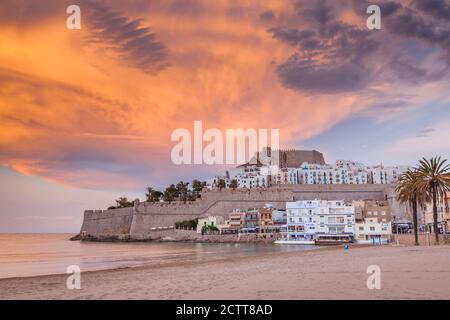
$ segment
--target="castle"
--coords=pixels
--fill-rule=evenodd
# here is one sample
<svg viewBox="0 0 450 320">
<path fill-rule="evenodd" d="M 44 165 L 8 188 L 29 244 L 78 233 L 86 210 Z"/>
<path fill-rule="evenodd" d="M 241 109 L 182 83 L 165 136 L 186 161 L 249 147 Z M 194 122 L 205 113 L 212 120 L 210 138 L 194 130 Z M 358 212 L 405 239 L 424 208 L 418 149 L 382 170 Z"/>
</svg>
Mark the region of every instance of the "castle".
<svg viewBox="0 0 450 320">
<path fill-rule="evenodd" d="M 210 216 L 221 216 L 225 217 L 234 210 L 262 207 L 269 203 L 279 209 L 285 209 L 286 202 L 291 201 L 316 199 L 331 200 L 388 200 L 395 216 L 401 218 L 404 211 L 395 200 L 395 191 L 392 183 L 378 184 L 355 184 L 351 182 L 336 184 L 281 184 L 261 186 L 255 188 L 219 189 L 203 189 L 200 199 L 190 202 L 141 202 L 136 201 L 133 207 L 104 210 L 88 210 L 84 212 L 84 219 L 80 234 L 84 237 L 96 240 L 114 238 L 128 240 L 143 240 L 151 238 L 149 234 L 156 230 L 173 227 L 176 222 Z M 244 167 L 251 166 L 258 166 L 261 157 L 266 156 L 265 161 L 276 160 L 279 168 L 296 168 L 305 163 L 321 166 L 326 164 L 323 156 L 319 151 L 287 150 L 281 150 L 271 151 L 269 147 L 261 152 L 257 153 Z"/>
<path fill-rule="evenodd" d="M 277 208 L 284 209 L 287 201 L 315 199 L 334 200 L 343 199 L 348 201 L 369 199 L 374 200 L 388 200 L 394 211 L 400 216 L 402 212 L 394 197 L 394 188 L 389 185 L 378 185 L 374 184 L 360 185 L 340 184 L 342 185 L 290 185 L 256 189 L 240 189 L 204 190 L 201 194 L 201 198 L 188 203 L 176 202 L 168 203 L 164 202 L 148 203 L 150 202 L 135 203 L 134 207 L 106 210 L 88 210 L 84 212 L 84 219 L 80 234 L 89 238 L 98 240 L 112 238 L 128 240 L 145 240 L 154 229 L 172 227 L 176 222 L 208 216 L 226 216 L 232 211 L 236 209 L 246 210 L 253 207 L 262 207 L 268 203 L 272 204 Z"/>
</svg>

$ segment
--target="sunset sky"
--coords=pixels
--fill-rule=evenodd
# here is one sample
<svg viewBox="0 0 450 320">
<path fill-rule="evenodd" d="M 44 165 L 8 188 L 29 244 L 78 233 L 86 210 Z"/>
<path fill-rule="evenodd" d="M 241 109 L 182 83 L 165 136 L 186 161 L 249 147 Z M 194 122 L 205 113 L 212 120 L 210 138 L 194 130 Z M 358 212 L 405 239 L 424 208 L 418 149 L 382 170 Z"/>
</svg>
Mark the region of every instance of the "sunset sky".
<svg viewBox="0 0 450 320">
<path fill-rule="evenodd" d="M 170 183 L 212 176 L 219 168 L 205 165 L 175 166 L 170 159 L 170 152 L 175 143 L 170 141 L 171 132 L 178 128 L 193 129 L 193 120 L 202 120 L 204 128 L 280 128 L 281 147 L 313 149 L 323 152 L 328 163 L 341 159 L 360 161 L 367 164 L 414 165 L 419 158 L 437 155 L 450 159 L 450 1 L 386 1 L 336 0 L 332 1 L 232 0 L 79 1 L 51 0 L 1 0 L 0 9 L 0 232 L 78 232 L 81 225 L 83 209 L 106 208 L 120 196 L 143 199 L 146 185 L 161 188 Z M 76 4 L 81 7 L 81 30 L 66 29 L 67 5 Z M 366 9 L 370 3 L 381 6 L 381 30 L 368 30 Z"/>
</svg>

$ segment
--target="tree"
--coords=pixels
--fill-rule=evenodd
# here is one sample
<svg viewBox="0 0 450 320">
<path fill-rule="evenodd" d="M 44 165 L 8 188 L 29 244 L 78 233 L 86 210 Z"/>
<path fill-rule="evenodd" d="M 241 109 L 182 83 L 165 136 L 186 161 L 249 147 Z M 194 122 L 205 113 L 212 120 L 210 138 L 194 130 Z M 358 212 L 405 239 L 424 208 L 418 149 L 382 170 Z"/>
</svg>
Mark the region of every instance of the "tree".
<svg viewBox="0 0 450 320">
<path fill-rule="evenodd" d="M 220 190 L 224 188 L 226 188 L 226 184 L 224 179 L 219 179 L 217 185 L 217 186 Z"/>
<path fill-rule="evenodd" d="M 203 182 L 196 179 L 195 178 L 192 182 L 192 188 L 194 192 L 196 192 L 200 193 L 206 185 L 206 182 L 203 181 Z"/>
<path fill-rule="evenodd" d="M 198 223 L 198 219 L 196 217 L 196 219 L 180 221 L 175 223 L 175 228 L 178 229 L 196 229 Z"/>
<path fill-rule="evenodd" d="M 236 189 L 238 187 L 238 183 L 236 179 L 232 179 L 230 182 L 230 186 L 229 187 L 233 189 Z"/>
<path fill-rule="evenodd" d="M 146 200 L 148 202 L 159 202 L 161 198 L 164 194 L 161 192 L 151 187 L 147 187 Z"/>
<path fill-rule="evenodd" d="M 129 201 L 126 197 L 121 197 L 117 200 L 116 201 L 116 208 L 121 208 L 132 207 L 134 205 L 133 202 Z"/>
<path fill-rule="evenodd" d="M 185 182 L 181 181 L 176 184 L 177 195 L 179 199 L 180 200 L 186 202 L 188 199 L 189 194 L 189 190 L 188 188 L 189 182 Z"/>
<path fill-rule="evenodd" d="M 177 189 L 174 184 L 171 184 L 170 186 L 165 189 L 163 196 L 164 201 L 172 202 L 173 201 L 178 197 Z"/>
<path fill-rule="evenodd" d="M 196 179 L 195 178 L 192 182 L 192 187 L 193 199 L 200 198 L 201 196 L 201 192 L 206 185 L 206 182 L 202 182 Z"/>
<path fill-rule="evenodd" d="M 408 204 L 412 210 L 414 229 L 415 245 L 419 245 L 418 236 L 418 222 L 417 213 L 418 205 L 422 206 L 427 200 L 426 195 L 419 188 L 420 174 L 415 170 L 408 170 L 400 176 L 398 184 L 396 188 L 397 198 L 398 201 L 403 204 Z"/>
<path fill-rule="evenodd" d="M 433 207 L 433 226 L 435 234 L 435 244 L 439 244 L 438 214 L 437 209 L 437 205 L 445 200 L 447 191 L 450 191 L 450 165 L 446 164 L 446 160 L 442 160 L 441 157 L 436 157 L 429 159 L 424 158 L 419 162 L 420 164 L 417 170 L 420 178 L 418 185 L 420 191 L 424 194 L 426 194 L 431 198 Z"/>
</svg>

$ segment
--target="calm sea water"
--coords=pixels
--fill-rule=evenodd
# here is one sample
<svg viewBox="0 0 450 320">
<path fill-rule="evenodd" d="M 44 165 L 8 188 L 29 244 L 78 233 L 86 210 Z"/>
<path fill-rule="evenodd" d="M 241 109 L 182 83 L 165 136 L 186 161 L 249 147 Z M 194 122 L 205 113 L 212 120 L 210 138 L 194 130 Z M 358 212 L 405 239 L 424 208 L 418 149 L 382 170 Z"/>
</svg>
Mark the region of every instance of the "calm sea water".
<svg viewBox="0 0 450 320">
<path fill-rule="evenodd" d="M 84 271 L 108 269 L 146 265 L 161 265 L 169 263 L 220 259 L 256 255 L 279 252 L 310 250 L 314 249 L 314 246 L 291 245 L 286 246 L 258 244 L 209 244 L 187 243 L 153 243 L 149 242 L 135 243 L 117 243 L 69 241 L 71 234 L 0 234 L 0 278 L 18 277 L 65 273 L 68 265 L 78 265 Z"/>
</svg>

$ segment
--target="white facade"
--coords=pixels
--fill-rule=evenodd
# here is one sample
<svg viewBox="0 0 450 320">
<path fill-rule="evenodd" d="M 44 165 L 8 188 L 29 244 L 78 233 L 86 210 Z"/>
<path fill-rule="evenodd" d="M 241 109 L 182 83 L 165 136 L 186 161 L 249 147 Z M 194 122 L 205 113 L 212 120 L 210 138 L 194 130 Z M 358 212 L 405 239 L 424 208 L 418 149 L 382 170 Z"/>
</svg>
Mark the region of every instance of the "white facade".
<svg viewBox="0 0 450 320">
<path fill-rule="evenodd" d="M 249 188 L 268 187 L 269 185 L 269 177 L 267 176 L 261 175 L 257 174 L 259 175 L 251 175 L 239 176 L 236 178 L 237 182 L 238 188 Z"/>
<path fill-rule="evenodd" d="M 374 243 L 379 240 L 383 243 L 388 243 L 390 239 L 392 233 L 392 229 L 391 222 L 378 222 L 378 218 L 366 218 L 363 222 L 359 222 L 355 224 L 355 240 L 359 243 Z"/>
<path fill-rule="evenodd" d="M 196 229 L 198 234 L 202 232 L 202 228 L 208 226 L 219 228 L 219 226 L 225 225 L 224 224 L 225 222 L 223 217 L 219 216 L 209 216 L 207 217 L 198 219 L 197 229 Z"/>
<path fill-rule="evenodd" d="M 316 232 L 316 238 L 319 240 L 323 238 L 336 237 L 336 238 L 347 234 L 350 240 L 354 236 L 355 215 L 355 208 L 351 205 L 344 204 L 344 201 L 321 201 L 318 212 Z"/>
<path fill-rule="evenodd" d="M 450 210 L 448 209 L 450 204 L 450 197 L 449 199 L 449 203 L 445 204 L 446 203 L 437 203 L 437 216 L 438 226 L 442 233 L 444 230 L 447 234 L 449 232 Z M 432 203 L 427 203 L 422 209 L 424 219 L 424 223 L 427 227 L 429 231 L 433 231 L 434 225 L 433 211 L 433 207 Z"/>
<path fill-rule="evenodd" d="M 217 177 L 212 180 L 224 179 L 228 187 L 232 179 L 236 179 L 238 183 L 238 188 L 248 188 L 267 187 L 271 185 L 296 184 L 388 184 L 396 182 L 401 174 L 409 168 L 405 166 L 391 167 L 386 167 L 382 165 L 374 166 L 365 166 L 364 164 L 351 161 L 339 160 L 333 165 L 328 165 L 312 164 L 305 162 L 298 168 L 276 168 L 258 165 L 246 165 L 231 169 L 222 177 Z M 213 186 L 213 181 L 209 181 L 208 185 Z"/>
<path fill-rule="evenodd" d="M 338 241 L 345 238 L 350 241 L 353 236 L 354 230 L 355 216 L 354 207 L 346 204 L 342 201 L 310 200 L 305 201 L 287 202 L 286 205 L 287 223 L 282 233 L 282 239 L 277 243 L 298 243 L 313 244 L 317 241 L 325 240 Z"/>
</svg>

